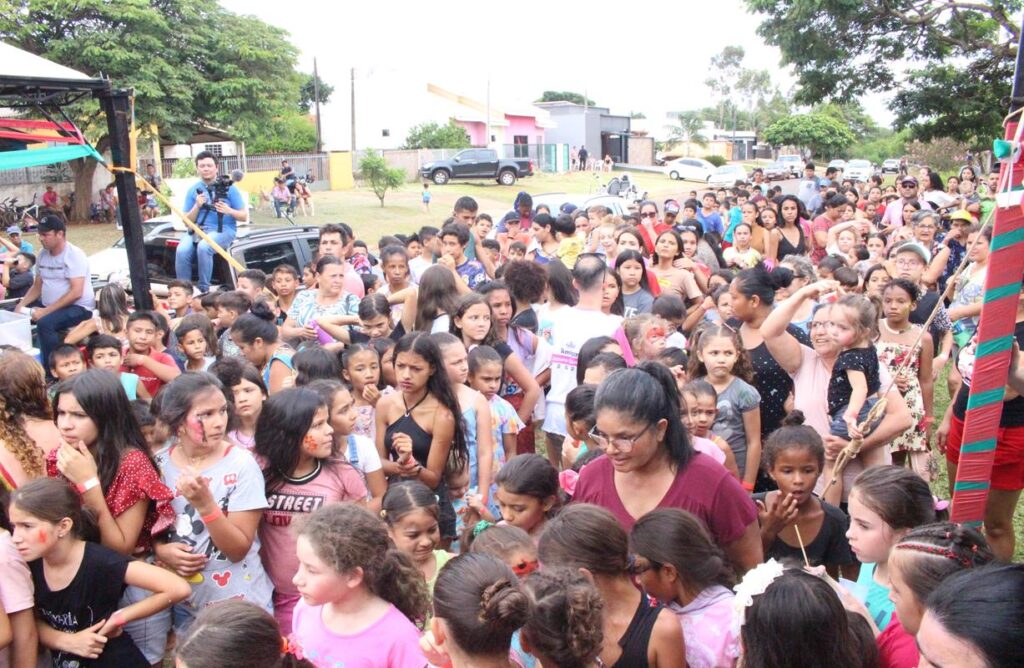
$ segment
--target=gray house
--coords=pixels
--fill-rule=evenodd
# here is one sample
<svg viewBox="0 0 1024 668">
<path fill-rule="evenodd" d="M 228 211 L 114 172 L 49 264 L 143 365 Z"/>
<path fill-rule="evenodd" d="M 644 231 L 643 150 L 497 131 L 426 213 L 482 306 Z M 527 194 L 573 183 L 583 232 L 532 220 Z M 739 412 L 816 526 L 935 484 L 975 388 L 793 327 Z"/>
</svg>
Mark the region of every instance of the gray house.
<svg viewBox="0 0 1024 668">
<path fill-rule="evenodd" d="M 582 105 L 570 102 L 559 101 L 535 103 L 536 106 L 548 112 L 557 126 L 546 130 L 545 141 L 552 144 L 564 144 L 578 147 L 585 146 L 590 155 L 599 161 L 606 155 L 610 155 L 615 163 L 629 163 L 628 147 L 631 125 L 630 116 L 611 115 L 608 108 Z"/>
</svg>

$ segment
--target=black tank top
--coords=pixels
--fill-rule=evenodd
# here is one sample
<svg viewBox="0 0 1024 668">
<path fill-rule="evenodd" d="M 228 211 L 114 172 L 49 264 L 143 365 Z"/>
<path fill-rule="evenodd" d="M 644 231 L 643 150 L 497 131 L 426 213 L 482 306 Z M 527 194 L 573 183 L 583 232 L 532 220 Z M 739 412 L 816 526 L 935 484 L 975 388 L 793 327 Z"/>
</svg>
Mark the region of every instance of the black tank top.
<svg viewBox="0 0 1024 668">
<path fill-rule="evenodd" d="M 777 259 L 780 261 L 785 257 L 789 255 L 806 255 L 806 248 L 805 237 L 802 226 L 798 221 L 796 226 L 799 234 L 799 240 L 796 246 L 791 243 L 780 228 L 780 239 L 777 251 Z"/>
<path fill-rule="evenodd" d="M 397 454 L 393 447 L 392 441 L 396 433 L 403 433 L 409 436 L 412 441 L 412 455 L 419 465 L 426 467 L 432 440 L 432 436 L 428 433 L 413 419 L 412 412 L 430 395 L 427 393 L 411 407 L 407 406 L 404 414 L 386 428 L 384 442 L 390 459 L 397 460 Z"/>
<path fill-rule="evenodd" d="M 651 635 L 657 618 L 663 607 L 659 605 L 651 606 L 648 599 L 644 594 L 632 619 L 624 634 L 619 640 L 619 644 L 622 649 L 622 654 L 611 668 L 648 668 L 648 651 Z"/>
</svg>

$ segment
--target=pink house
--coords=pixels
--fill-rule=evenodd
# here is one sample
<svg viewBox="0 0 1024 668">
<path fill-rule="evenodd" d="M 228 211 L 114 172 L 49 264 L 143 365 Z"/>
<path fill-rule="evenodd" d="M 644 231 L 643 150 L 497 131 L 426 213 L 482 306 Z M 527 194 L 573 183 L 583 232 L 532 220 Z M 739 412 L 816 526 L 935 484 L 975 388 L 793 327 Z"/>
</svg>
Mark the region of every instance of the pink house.
<svg viewBox="0 0 1024 668">
<path fill-rule="evenodd" d="M 494 144 L 507 145 L 545 144 L 545 130 L 555 126 L 546 111 L 529 105 L 523 108 L 502 110 L 493 105 L 490 109 L 490 137 L 486 137 L 486 127 L 487 105 L 476 100 L 449 91 L 428 83 L 428 91 L 452 104 L 449 117 L 468 132 L 472 146 L 486 146 Z"/>
</svg>

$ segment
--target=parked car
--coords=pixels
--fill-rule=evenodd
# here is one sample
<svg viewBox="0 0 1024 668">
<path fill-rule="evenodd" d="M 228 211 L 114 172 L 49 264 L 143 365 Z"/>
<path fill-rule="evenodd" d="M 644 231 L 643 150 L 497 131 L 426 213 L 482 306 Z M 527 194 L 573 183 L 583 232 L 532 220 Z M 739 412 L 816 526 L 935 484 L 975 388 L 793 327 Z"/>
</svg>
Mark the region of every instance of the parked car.
<svg viewBox="0 0 1024 668">
<path fill-rule="evenodd" d="M 836 159 L 828 162 L 828 168 L 835 168 L 841 171 L 845 172 L 847 164 L 844 160 L 840 159 Z"/>
<path fill-rule="evenodd" d="M 741 181 L 746 182 L 748 178 L 746 170 L 742 165 L 736 164 L 729 164 L 718 168 L 715 171 L 709 178 L 708 185 L 712 187 L 721 187 L 730 188 L 734 186 L 737 181 Z"/>
<path fill-rule="evenodd" d="M 875 172 L 874 166 L 869 160 L 850 160 L 846 165 L 843 175 L 845 179 L 851 179 L 857 182 L 866 182 Z"/>
<path fill-rule="evenodd" d="M 621 197 L 608 195 L 569 194 L 565 193 L 545 193 L 533 196 L 534 206 L 545 205 L 549 207 L 553 214 L 557 215 L 560 207 L 565 203 L 570 203 L 581 209 L 587 209 L 593 206 L 603 205 L 609 208 L 612 214 L 620 217 L 630 213 L 630 201 Z"/>
<path fill-rule="evenodd" d="M 301 275 L 302 267 L 313 259 L 319 246 L 319 226 L 294 226 L 263 228 L 249 226 L 238 228 L 237 237 L 226 250 L 246 269 L 260 269 L 269 276 L 278 265 L 285 264 L 294 267 Z M 176 277 L 175 258 L 180 236 L 179 232 L 168 229 L 149 236 L 145 239 L 146 267 L 153 292 L 159 296 L 166 294 L 166 284 Z M 211 290 L 222 285 L 232 290 L 236 285 L 236 269 L 221 257 L 215 254 Z M 198 282 L 197 265 L 193 263 L 193 284 Z"/>
<path fill-rule="evenodd" d="M 705 183 L 716 168 L 713 164 L 705 160 L 697 158 L 677 158 L 666 163 L 663 169 L 664 173 L 674 180 L 687 180 Z"/>
<path fill-rule="evenodd" d="M 784 162 L 774 162 L 762 167 L 765 178 L 768 182 L 775 180 L 784 180 L 792 177 L 790 168 Z"/>
<path fill-rule="evenodd" d="M 420 170 L 421 177 L 432 181 L 438 185 L 443 185 L 454 179 L 495 179 L 500 185 L 513 186 L 518 178 L 532 176 L 534 170 L 533 161 L 528 159 L 499 159 L 496 151 L 491 149 L 465 149 L 449 159 L 425 163 Z"/>
<path fill-rule="evenodd" d="M 778 161 L 785 165 L 789 169 L 790 177 L 799 177 L 802 173 L 806 162 L 799 156 L 801 155 L 793 154 L 778 155 Z"/>
<path fill-rule="evenodd" d="M 881 170 L 881 174 L 891 173 L 898 174 L 900 166 L 900 160 L 896 159 L 887 159 L 882 163 Z"/>
<path fill-rule="evenodd" d="M 88 257 L 90 273 L 92 283 L 103 282 L 116 282 L 129 279 L 129 262 L 123 236 L 110 247 L 93 254 Z M 142 223 L 144 240 L 150 237 L 173 229 L 174 225 L 172 220 L 173 216 L 168 215 L 153 218 Z"/>
</svg>

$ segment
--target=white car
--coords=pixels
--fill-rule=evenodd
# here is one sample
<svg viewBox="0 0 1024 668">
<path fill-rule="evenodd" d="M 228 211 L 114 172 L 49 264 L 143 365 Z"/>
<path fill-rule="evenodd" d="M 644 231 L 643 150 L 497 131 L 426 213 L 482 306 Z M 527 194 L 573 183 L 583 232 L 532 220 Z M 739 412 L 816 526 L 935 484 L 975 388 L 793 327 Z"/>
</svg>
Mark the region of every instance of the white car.
<svg viewBox="0 0 1024 668">
<path fill-rule="evenodd" d="M 836 159 L 828 162 L 828 168 L 835 168 L 841 171 L 845 171 L 847 165 L 846 161 L 840 159 Z"/>
<path fill-rule="evenodd" d="M 883 162 L 881 169 L 881 174 L 890 173 L 898 174 L 900 167 L 900 160 L 896 159 L 888 159 Z"/>
<path fill-rule="evenodd" d="M 870 161 L 866 160 L 850 160 L 846 165 L 843 175 L 844 179 L 850 179 L 856 182 L 867 182 L 874 172 L 874 168 Z"/>
<path fill-rule="evenodd" d="M 663 168 L 664 173 L 674 180 L 684 180 L 695 181 L 706 183 L 708 179 L 715 170 L 715 166 L 711 163 L 702 159 L 685 157 L 687 158 L 680 158 L 669 161 Z"/>
<path fill-rule="evenodd" d="M 798 177 L 802 175 L 805 166 L 805 162 L 800 155 L 794 154 L 784 154 L 778 156 L 778 162 L 782 163 L 789 169 L 789 174 L 793 177 Z"/>
<path fill-rule="evenodd" d="M 738 164 L 730 164 L 717 168 L 713 174 L 709 177 L 707 184 L 712 187 L 719 187 L 730 188 L 736 185 L 736 181 L 746 182 L 748 178 L 747 172 L 743 166 Z"/>
<path fill-rule="evenodd" d="M 129 263 L 125 246 L 125 239 L 122 237 L 111 246 L 88 257 L 91 281 L 118 282 L 127 280 L 129 273 Z M 144 239 L 174 228 L 173 215 L 154 217 L 142 223 Z"/>
</svg>

